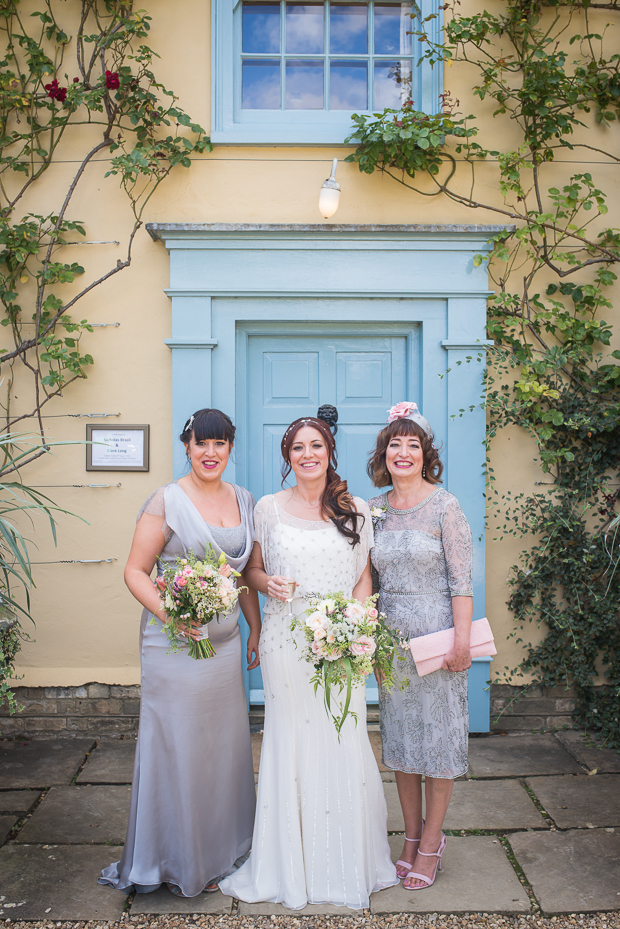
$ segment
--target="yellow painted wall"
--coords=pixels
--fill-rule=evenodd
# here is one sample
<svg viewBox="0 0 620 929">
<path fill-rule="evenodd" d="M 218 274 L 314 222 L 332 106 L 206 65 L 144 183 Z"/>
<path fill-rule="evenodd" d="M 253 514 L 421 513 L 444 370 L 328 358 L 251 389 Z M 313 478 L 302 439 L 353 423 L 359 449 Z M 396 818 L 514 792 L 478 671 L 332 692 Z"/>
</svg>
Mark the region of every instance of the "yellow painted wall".
<svg viewBox="0 0 620 929">
<path fill-rule="evenodd" d="M 135 515 L 150 491 L 171 479 L 171 355 L 163 340 L 170 336 L 170 303 L 163 291 L 169 280 L 169 258 L 162 244 L 153 242 L 143 228 L 136 239 L 132 265 L 82 302 L 76 316 L 97 323 L 119 322 L 121 327 L 100 329 L 84 337 L 82 347 L 92 353 L 96 363 L 87 380 L 68 387 L 65 396 L 48 404 L 46 424 L 52 440 L 84 441 L 86 423 L 102 421 L 66 417 L 67 413 L 121 413 L 107 423 L 151 423 L 151 468 L 149 473 L 85 472 L 83 445 L 56 448 L 53 456 L 31 466 L 23 477 L 34 485 L 121 484 L 103 489 L 51 488 L 47 491 L 59 505 L 87 521 L 59 515 L 59 545 L 55 549 L 42 519 L 23 530 L 38 545 L 32 561 L 114 558 L 112 563 L 89 565 L 36 565 L 33 601 L 37 625 L 18 659 L 24 686 L 77 685 L 90 681 L 125 684 L 139 681 L 137 638 L 140 608 L 124 588 L 122 574 L 132 535 Z M 152 222 L 322 223 L 317 207 L 318 193 L 333 157 L 343 158 L 347 151 L 342 148 L 222 147 L 194 160 L 190 170 L 177 169 L 152 200 L 146 220 Z M 167 0 L 144 0 L 153 21 L 149 44 L 163 56 L 154 68 L 159 77 L 179 94 L 181 106 L 206 127 L 210 119 L 210 25 L 208 5 L 200 0 L 172 4 Z M 423 197 L 378 174 L 369 177 L 341 161 L 337 175 L 343 191 L 336 219 L 339 223 L 502 223 L 500 213 L 467 210 L 440 197 Z M 88 184 L 78 190 L 70 213 L 86 222 L 87 240 L 126 240 L 131 224 L 130 212 L 114 178 L 103 179 L 106 158 L 88 168 Z M 511 540 L 498 541 L 492 526 L 487 539 L 487 613 L 494 625 L 499 651 L 495 668 L 516 663 L 521 651 L 508 637 L 513 625 L 506 607 L 506 578 L 521 546 Z M 533 445 L 517 429 L 505 431 L 494 443 L 492 454 L 498 489 L 531 492 L 535 481 L 545 479 L 533 459 Z M 589 161 L 580 152 L 566 153 L 549 172 L 549 183 L 561 184 L 577 171 L 592 171 L 599 185 L 610 194 L 611 214 L 618 209 L 617 166 L 604 165 L 595 153 Z M 445 85 L 461 102 L 461 112 L 483 113 L 479 123 L 489 144 L 499 131 L 506 143 L 506 122 L 498 123 L 472 94 L 472 69 L 459 65 L 447 70 Z M 67 186 L 77 165 L 78 150 L 66 145 L 62 163 L 52 168 L 23 207 L 40 211 L 57 204 L 57 191 Z M 122 245 L 76 246 L 67 259 L 85 262 L 89 275 L 104 271 L 125 255 Z M 487 162 L 478 166 L 478 195 L 501 208 L 496 165 Z M 586 137 L 612 149 L 616 144 L 616 132 L 591 127 Z M 29 401 L 22 376 L 14 386 L 14 407 L 22 411 Z M 469 175 L 461 170 L 462 191 L 468 191 Z M 591 28 L 608 17 L 591 13 Z"/>
</svg>

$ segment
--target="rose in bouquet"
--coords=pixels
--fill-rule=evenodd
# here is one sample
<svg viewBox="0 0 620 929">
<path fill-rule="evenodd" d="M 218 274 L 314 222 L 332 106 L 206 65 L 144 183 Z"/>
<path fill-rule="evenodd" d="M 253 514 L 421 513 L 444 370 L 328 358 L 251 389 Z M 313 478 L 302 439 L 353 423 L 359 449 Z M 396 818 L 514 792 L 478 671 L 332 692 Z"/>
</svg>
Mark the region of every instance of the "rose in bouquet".
<svg viewBox="0 0 620 929">
<path fill-rule="evenodd" d="M 348 715 L 356 715 L 349 710 L 352 688 L 365 684 L 367 677 L 375 670 L 379 672 L 384 687 L 391 688 L 394 684 L 393 656 L 399 656 L 401 645 L 399 636 L 387 626 L 385 614 L 377 612 L 376 604 L 378 593 L 361 602 L 337 592 L 326 596 L 309 598 L 310 607 L 302 616 L 294 618 L 290 629 L 298 627 L 302 629 L 307 644 L 303 651 L 303 657 L 315 666 L 316 672 L 312 679 L 316 692 L 320 684 L 323 688 L 326 707 L 339 733 Z M 347 690 L 338 714 L 332 712 L 332 687 L 338 687 L 339 694 Z"/>
<path fill-rule="evenodd" d="M 155 584 L 167 616 L 163 631 L 167 634 L 171 651 L 180 652 L 179 636 L 189 638 L 189 656 L 198 659 L 212 657 L 216 653 L 208 636 L 208 624 L 216 616 L 229 614 L 235 607 L 240 592 L 233 579 L 241 575 L 227 563 L 224 552 L 217 557 L 210 545 L 203 560 L 198 560 L 191 549 L 187 558 L 178 558 L 175 565 L 165 565 L 163 574 L 157 577 Z M 197 641 L 186 630 L 192 622 L 201 627 L 201 636 Z"/>
</svg>

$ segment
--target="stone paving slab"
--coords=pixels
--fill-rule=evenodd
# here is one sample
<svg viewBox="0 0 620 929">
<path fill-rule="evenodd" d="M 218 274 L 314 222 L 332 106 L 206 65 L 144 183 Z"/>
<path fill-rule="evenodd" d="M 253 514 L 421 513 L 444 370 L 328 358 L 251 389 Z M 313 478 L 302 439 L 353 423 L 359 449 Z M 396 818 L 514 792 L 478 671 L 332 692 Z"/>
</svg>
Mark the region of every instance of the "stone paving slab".
<svg viewBox="0 0 620 929">
<path fill-rule="evenodd" d="M 357 909 L 353 909 L 343 906 L 337 906 L 330 904 L 308 904 L 302 909 L 293 910 L 284 906 L 280 903 L 246 903 L 239 900 L 239 916 L 276 916 L 285 915 L 304 916 L 328 915 L 345 916 L 361 915 L 364 911 Z"/>
<path fill-rule="evenodd" d="M 19 844 L 40 843 L 71 844 L 97 844 L 108 842 L 118 845 L 123 844 L 127 826 L 131 788 L 127 786 L 72 786 L 52 788 L 20 832 L 16 840 Z"/>
<path fill-rule="evenodd" d="M 474 829 L 497 830 L 519 830 L 527 828 L 544 829 L 550 828 L 539 812 L 524 788 L 518 781 L 512 780 L 483 781 L 471 780 L 455 782 L 452 798 L 444 825 L 447 830 L 470 830 Z M 398 797 L 396 784 L 385 783 L 384 788 L 388 810 L 388 832 L 404 832 L 404 821 Z"/>
<path fill-rule="evenodd" d="M 86 755 L 94 744 L 94 739 L 72 739 L 70 740 L 46 740 L 23 742 L 0 742 L 0 788 L 12 789 L 68 785 L 83 762 Z"/>
<path fill-rule="evenodd" d="M 132 784 L 133 770 L 136 746 L 136 740 L 115 740 L 108 742 L 100 742 L 96 749 L 91 752 L 83 769 L 78 776 L 76 783 L 81 784 Z"/>
<path fill-rule="evenodd" d="M 583 769 L 575 760 L 551 734 L 529 734 L 516 736 L 505 736 L 495 735 L 469 740 L 469 774 L 477 778 L 523 777 L 538 775 L 575 774 L 583 773 Z"/>
<path fill-rule="evenodd" d="M 0 815 L 0 845 L 4 843 L 19 818 L 15 813 L 14 815 Z"/>
<path fill-rule="evenodd" d="M 575 759 L 590 770 L 596 770 L 599 774 L 610 773 L 620 773 L 620 753 L 606 748 L 597 746 L 592 743 L 588 744 L 588 739 L 581 733 L 575 730 L 567 730 L 555 733 L 555 737 L 561 742 Z"/>
<path fill-rule="evenodd" d="M 519 833 L 509 838 L 517 859 L 523 870 L 545 915 L 616 910 L 620 910 L 620 831 L 602 829 L 541 833 Z"/>
<path fill-rule="evenodd" d="M 0 812 L 28 812 L 40 796 L 42 792 L 35 790 L 14 790 L 12 791 L 0 791 Z"/>
<path fill-rule="evenodd" d="M 594 775 L 547 777 L 528 779 L 527 783 L 531 788 L 543 807 L 561 829 L 604 827 L 620 826 L 620 775 Z"/>
<path fill-rule="evenodd" d="M 0 909 L 0 917 L 13 920 L 119 920 L 127 897 L 120 892 L 97 884 L 97 877 L 102 868 L 121 857 L 122 848 L 110 846 L 93 847 L 75 846 L 53 847 L 7 845 L 0 849 L 0 872 L 2 876 L 2 893 L 5 898 Z"/>
<path fill-rule="evenodd" d="M 194 914 L 227 915 L 231 913 L 233 898 L 225 895 L 219 891 L 215 893 L 203 893 L 190 898 L 177 897 L 164 887 L 150 893 L 136 894 L 132 903 L 130 911 L 132 915 L 142 914 L 155 915 L 180 914 Z"/>
<path fill-rule="evenodd" d="M 439 873 L 434 885 L 421 891 L 406 891 L 401 883 L 371 896 L 370 906 L 371 914 L 376 915 L 396 913 L 457 913 L 474 912 L 497 913 L 529 913 L 531 909 L 530 899 L 517 877 L 499 840 L 491 836 L 452 837 L 448 838 L 444 859 L 444 871 Z M 395 861 L 401 850 L 402 838 L 392 835 L 390 842 L 392 856 Z"/>
</svg>

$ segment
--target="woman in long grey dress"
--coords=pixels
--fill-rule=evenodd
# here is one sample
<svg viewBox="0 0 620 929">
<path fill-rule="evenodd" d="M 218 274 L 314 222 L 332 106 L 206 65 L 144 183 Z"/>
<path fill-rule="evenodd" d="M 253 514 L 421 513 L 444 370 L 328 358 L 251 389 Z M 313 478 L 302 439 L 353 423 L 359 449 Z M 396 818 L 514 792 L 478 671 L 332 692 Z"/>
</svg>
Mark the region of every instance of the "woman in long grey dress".
<svg viewBox="0 0 620 929">
<path fill-rule="evenodd" d="M 409 652 L 406 663 L 395 662 L 395 679 L 410 681 L 406 689 L 380 690 L 380 722 L 384 765 L 394 770 L 405 823 L 405 844 L 396 869 L 407 890 L 419 890 L 433 884 L 445 845 L 442 827 L 452 793 L 453 780 L 467 770 L 468 721 L 467 670 L 471 663 L 469 640 L 472 614 L 472 546 L 470 528 L 456 498 L 438 485 L 443 468 L 434 445 L 432 428 L 413 403 L 401 403 L 391 409 L 388 424 L 380 433 L 367 470 L 376 487 L 392 486 L 392 490 L 368 501 L 375 525 L 375 543 L 371 553 L 375 583 L 380 592 L 379 609 L 387 614 L 389 625 L 408 639 L 455 627 L 454 647 L 445 657 L 443 668 L 420 678 Z M 422 775 L 425 779 L 426 819 L 422 820 Z"/>
<path fill-rule="evenodd" d="M 217 655 L 197 661 L 186 652 L 168 654 L 168 640 L 161 625 L 167 620 L 151 577 L 152 569 L 185 556 L 191 550 L 200 559 L 211 544 L 217 556 L 223 550 L 231 567 L 242 572 L 253 546 L 253 496 L 245 489 L 222 480 L 234 439 L 235 428 L 225 413 L 207 409 L 192 415 L 181 436 L 191 465 L 190 474 L 152 493 L 141 509 L 125 574 L 127 586 L 144 607 L 140 629 L 141 676 L 142 694 L 128 829 L 122 859 L 104 869 L 98 881 L 126 892 L 148 893 L 165 883 L 173 893 L 190 897 L 217 888 L 216 883 L 250 849 L 255 809 L 255 796 L 249 725 L 242 677 L 239 621 L 240 606 L 250 627 L 247 656 L 251 668 L 257 666 L 260 619 L 257 594 L 240 591 L 239 602 L 231 614 L 209 623 L 208 631 Z M 200 637 L 196 628 L 186 628 L 186 636 Z"/>
</svg>

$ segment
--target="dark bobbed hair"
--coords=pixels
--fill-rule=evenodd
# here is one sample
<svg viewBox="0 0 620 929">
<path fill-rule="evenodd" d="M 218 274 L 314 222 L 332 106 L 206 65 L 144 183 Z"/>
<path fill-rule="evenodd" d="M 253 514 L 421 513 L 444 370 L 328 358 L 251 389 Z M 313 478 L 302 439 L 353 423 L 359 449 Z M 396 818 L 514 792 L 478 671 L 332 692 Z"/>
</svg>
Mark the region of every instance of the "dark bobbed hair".
<svg viewBox="0 0 620 929">
<path fill-rule="evenodd" d="M 360 543 L 360 533 L 365 517 L 356 511 L 352 497 L 348 490 L 347 482 L 341 479 L 336 471 L 337 461 L 335 440 L 329 425 L 324 420 L 314 417 L 303 417 L 294 421 L 285 432 L 281 444 L 281 450 L 283 458 L 282 475 L 282 485 L 291 472 L 290 451 L 299 430 L 307 426 L 317 430 L 325 442 L 329 458 L 325 487 L 321 499 L 321 514 L 323 518 L 331 520 L 341 534 L 349 540 L 352 546 Z"/>
<path fill-rule="evenodd" d="M 217 409 L 205 408 L 194 413 L 187 421 L 180 436 L 180 440 L 187 445 L 193 436 L 196 442 L 222 439 L 227 440 L 233 446 L 236 429 L 229 416 Z"/>
<path fill-rule="evenodd" d="M 375 448 L 368 462 L 367 472 L 376 487 L 384 487 L 392 485 L 392 478 L 386 464 L 386 450 L 391 440 L 396 437 L 409 436 L 417 436 L 420 440 L 423 456 L 423 463 L 426 469 L 424 480 L 432 485 L 441 483 L 441 475 L 443 471 L 443 465 L 439 457 L 438 450 L 434 447 L 433 440 L 419 424 L 409 419 L 399 418 L 385 427 L 378 435 Z"/>
</svg>

